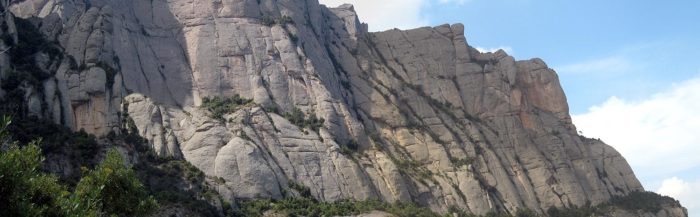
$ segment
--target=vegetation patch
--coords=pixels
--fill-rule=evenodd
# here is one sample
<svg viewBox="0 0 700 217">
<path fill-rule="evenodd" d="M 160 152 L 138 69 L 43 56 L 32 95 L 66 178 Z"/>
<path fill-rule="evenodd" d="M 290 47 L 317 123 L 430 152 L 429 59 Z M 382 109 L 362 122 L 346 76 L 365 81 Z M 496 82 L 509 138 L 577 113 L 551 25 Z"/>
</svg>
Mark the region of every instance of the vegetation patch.
<svg viewBox="0 0 700 217">
<path fill-rule="evenodd" d="M 113 149 L 109 151 L 103 161 L 91 171 L 86 169 L 85 174 L 77 184 L 72 192 L 64 185 L 59 180 L 55 175 L 42 172 L 41 168 L 44 157 L 38 145 L 39 140 L 20 146 L 18 142 L 10 141 L 7 137 L 11 134 L 7 133 L 10 118 L 4 118 L 0 126 L 0 134 L 3 147 L 0 157 L 0 196 L 0 216 L 149 216 L 157 206 L 155 199 L 149 195 L 145 188 L 136 177 L 135 173 L 130 167 L 126 167 L 120 153 Z"/>
<path fill-rule="evenodd" d="M 456 167 L 461 167 L 466 165 L 470 165 L 474 163 L 474 158 L 467 157 L 465 158 L 459 159 L 455 158 L 451 158 L 452 164 Z"/>
<path fill-rule="evenodd" d="M 239 209 L 230 214 L 233 216 L 260 217 L 266 212 L 271 211 L 286 216 L 341 216 L 356 215 L 376 210 L 391 213 L 400 216 L 423 217 L 437 217 L 441 216 L 424 207 L 419 206 L 413 203 L 399 203 L 391 204 L 375 200 L 356 201 L 352 200 L 342 200 L 334 202 L 320 202 L 313 197 L 309 188 L 297 182 L 289 181 L 289 188 L 299 193 L 299 196 L 292 196 L 279 200 L 264 199 L 252 200 L 240 200 L 236 202 Z"/>
<path fill-rule="evenodd" d="M 308 193 L 300 197 L 290 197 L 280 200 L 273 200 L 267 199 L 238 201 L 238 210 L 234 211 L 234 216 L 260 216 L 269 211 L 286 216 L 341 216 L 356 215 L 373 211 L 384 211 L 401 217 L 405 216 L 456 217 L 480 217 L 455 207 L 450 207 L 447 213 L 441 215 L 430 210 L 412 203 L 401 203 L 391 204 L 375 200 L 358 201 L 350 200 L 343 200 L 335 202 L 320 202 L 311 197 Z M 547 210 L 545 214 L 539 214 L 527 208 L 518 209 L 515 213 L 499 212 L 491 212 L 480 216 L 487 217 L 586 217 L 600 215 L 610 212 L 615 207 L 626 209 L 633 212 L 640 211 L 656 213 L 662 208 L 659 204 L 679 205 L 677 201 L 667 197 L 663 197 L 651 192 L 634 192 L 629 195 L 613 199 L 609 202 L 594 207 L 590 206 L 562 208 L 552 207 Z M 297 183 L 290 182 L 290 188 L 296 191 L 306 192 L 308 188 Z M 413 167 L 412 163 L 404 163 L 402 167 Z M 652 207 L 652 209 L 645 208 Z"/>
<path fill-rule="evenodd" d="M 103 147 L 98 143 L 96 137 L 83 131 L 75 132 L 64 126 L 53 123 L 51 120 L 42 119 L 34 116 L 25 117 L 17 115 L 12 122 L 12 124 L 6 127 L 13 140 L 21 144 L 27 144 L 37 140 L 42 141 L 35 144 L 47 155 L 66 159 L 72 168 L 72 171 L 80 171 L 79 167 L 93 167 L 97 162 L 97 156 L 103 151 Z M 80 177 L 80 172 L 74 172 L 65 177 L 61 177 L 61 179 L 71 185 L 76 184 Z"/>
<path fill-rule="evenodd" d="M 288 16 L 284 15 L 280 17 L 276 18 L 272 17 L 268 15 L 266 15 L 262 17 L 261 22 L 264 25 L 268 26 L 272 26 L 276 24 L 283 25 L 289 24 L 293 24 L 294 23 L 292 18 Z"/>
<path fill-rule="evenodd" d="M 124 121 L 126 123 L 120 134 L 113 134 L 110 140 L 115 143 L 120 143 L 124 142 L 133 146 L 138 153 L 138 163 L 133 166 L 140 181 L 141 179 L 151 195 L 152 194 L 161 206 L 168 206 L 183 207 L 191 214 L 197 214 L 200 216 L 221 216 L 221 210 L 212 204 L 218 202 L 222 204 L 223 212 L 230 212 L 230 206 L 224 206 L 227 202 L 210 186 L 204 173 L 192 164 L 184 160 L 158 156 L 149 146 L 146 139 L 140 137 L 131 119 L 128 115 L 124 115 Z M 223 183 L 222 178 L 218 177 L 212 177 L 214 183 Z"/>
<path fill-rule="evenodd" d="M 50 75 L 44 73 L 36 66 L 34 58 L 37 53 L 42 52 L 49 55 L 50 60 L 63 58 L 61 49 L 55 42 L 51 42 L 45 39 L 44 35 L 37 28 L 29 19 L 15 18 L 14 20 L 17 30 L 18 42 L 15 44 L 10 44 L 11 48 L 10 53 L 11 59 L 17 70 L 29 72 L 34 74 L 42 80 L 48 77 Z M 12 39 L 4 42 L 11 43 Z"/>
<path fill-rule="evenodd" d="M 633 211 L 641 210 L 647 212 L 656 213 L 663 209 L 663 206 L 666 205 L 672 207 L 679 207 L 681 206 L 679 202 L 673 198 L 667 196 L 663 196 L 653 192 L 648 192 L 636 191 L 624 196 L 616 196 L 611 199 L 610 204 L 621 208 L 629 211 Z"/>
<path fill-rule="evenodd" d="M 217 120 L 224 121 L 223 116 L 237 111 L 240 107 L 249 105 L 253 104 L 253 100 L 240 97 L 241 96 L 237 94 L 232 97 L 217 97 L 209 98 L 207 97 L 203 98 L 201 107 L 209 111 L 210 113 L 210 117 Z"/>
<path fill-rule="evenodd" d="M 399 170 L 409 171 L 413 170 L 417 170 L 420 166 L 420 163 L 417 161 L 411 159 L 407 160 L 396 159 L 395 162 L 395 163 Z"/>
<path fill-rule="evenodd" d="M 546 211 L 548 217 L 578 217 L 603 216 L 610 213 L 615 208 L 622 209 L 634 213 L 640 212 L 649 213 L 658 213 L 664 206 L 675 207 L 681 207 L 680 203 L 676 200 L 670 197 L 660 195 L 653 192 L 636 191 L 624 196 L 614 196 L 609 202 L 594 206 L 587 205 L 580 207 L 559 208 L 555 207 L 551 207 Z"/>
<path fill-rule="evenodd" d="M 298 43 L 299 39 L 299 38 L 296 34 L 290 33 L 288 33 L 288 36 L 290 40 L 291 40 L 294 45 L 296 45 Z"/>
<path fill-rule="evenodd" d="M 515 215 L 513 215 L 508 213 L 500 212 L 490 212 L 485 215 L 481 216 L 483 217 L 537 217 L 541 216 L 539 215 L 535 212 L 529 209 L 525 208 L 521 208 L 516 211 Z M 446 217 L 481 217 L 477 215 L 464 211 L 453 206 L 452 206 L 448 208 L 448 214 L 443 215 Z"/>
<path fill-rule="evenodd" d="M 385 146 L 384 141 L 382 138 L 382 136 L 377 132 L 369 132 L 367 133 L 370 139 L 374 142 L 375 148 L 380 149 L 382 149 L 383 146 Z"/>
<path fill-rule="evenodd" d="M 299 195 L 300 196 L 304 198 L 308 198 L 312 199 L 313 198 L 310 188 L 300 183 L 290 180 L 288 185 L 289 189 L 296 191 Z"/>
<path fill-rule="evenodd" d="M 612 208 L 607 204 L 602 204 L 597 206 L 593 206 L 588 205 L 580 207 L 575 206 L 571 207 L 550 207 L 546 212 L 547 217 L 585 217 L 602 215 L 608 211 Z"/>
<path fill-rule="evenodd" d="M 323 125 L 325 121 L 323 118 L 318 119 L 315 113 L 311 112 L 308 117 L 298 108 L 294 107 L 291 113 L 285 112 L 282 116 L 293 124 L 301 128 L 308 128 L 314 131 L 318 132 Z"/>
<path fill-rule="evenodd" d="M 0 216 L 90 216 L 93 212 L 97 216 L 108 216 L 114 211 L 115 216 L 142 216 L 152 212 L 154 198 L 161 206 L 172 207 L 183 207 L 190 213 L 195 213 L 201 216 L 220 216 L 223 211 L 232 212 L 231 207 L 218 207 L 212 204 L 222 204 L 226 203 L 207 182 L 205 174 L 187 161 L 158 156 L 150 148 L 146 140 L 140 137 L 133 122 L 124 114 L 124 128 L 118 133 L 110 133 L 104 141 L 116 144 L 124 144 L 137 152 L 138 159 L 133 168 L 125 167 L 118 167 L 114 165 L 125 165 L 116 151 L 110 151 L 101 165 L 93 166 L 103 149 L 94 136 L 81 132 L 74 133 L 67 128 L 36 117 L 19 117 L 11 124 L 0 129 L 0 138 L 13 138 L 13 140 L 4 139 L 0 161 L 12 163 L 2 165 L 15 165 L 15 167 L 0 166 L 0 203 Z M 65 177 L 58 177 L 52 174 L 41 172 L 44 165 L 42 153 L 68 159 L 75 172 Z M 23 141 L 33 141 L 41 138 L 43 142 L 30 142 L 29 145 L 17 148 L 8 148 L 8 144 L 28 144 Z M 9 181 L 6 174 L 15 172 L 24 175 Z M 102 195 L 111 195 L 109 199 L 98 199 Z M 135 198 L 139 198 L 139 204 L 131 204 Z M 99 201 L 119 200 L 105 203 Z M 3 202 L 4 198 L 13 202 Z M 144 184 L 139 188 L 137 182 Z M 100 189 L 93 185 L 104 186 Z M 21 161 L 33 163 L 16 163 Z M 122 210 L 126 206 L 130 210 Z M 4 197 L 11 194 L 16 196 Z"/>
<path fill-rule="evenodd" d="M 424 217 L 440 217 L 440 215 L 431 211 L 427 208 L 411 203 L 400 203 L 390 204 L 375 200 L 358 201 L 344 200 L 333 202 L 319 202 L 313 199 L 307 198 L 287 198 L 280 200 L 258 200 L 242 201 L 237 204 L 241 208 L 236 211 L 234 216 L 245 216 L 258 217 L 263 216 L 263 212 L 272 211 L 287 216 L 341 216 L 356 215 L 370 212 L 375 210 L 387 212 L 399 216 Z"/>
<path fill-rule="evenodd" d="M 343 154 L 347 155 L 351 155 L 352 153 L 356 153 L 359 149 L 359 145 L 356 140 L 349 140 L 347 143 L 343 144 L 337 143 L 340 144 L 340 152 Z"/>
<path fill-rule="evenodd" d="M 120 153 L 115 148 L 108 152 L 106 157 L 100 165 L 83 177 L 76 187 L 74 194 L 70 197 L 70 201 L 78 205 L 72 206 L 73 210 L 78 211 L 78 216 L 91 216 L 95 213 L 103 213 L 109 215 L 134 216 L 148 216 L 157 206 L 156 200 L 151 196 L 139 180 L 136 175 L 135 171 L 131 168 L 125 166 L 125 163 Z"/>
</svg>

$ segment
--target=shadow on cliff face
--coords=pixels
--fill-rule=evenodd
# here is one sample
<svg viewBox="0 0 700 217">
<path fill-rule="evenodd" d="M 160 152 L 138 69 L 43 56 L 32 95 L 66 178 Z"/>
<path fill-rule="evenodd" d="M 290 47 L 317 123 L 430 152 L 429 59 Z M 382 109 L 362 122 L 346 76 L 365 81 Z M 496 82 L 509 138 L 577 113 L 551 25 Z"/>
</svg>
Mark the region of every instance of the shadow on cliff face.
<svg viewBox="0 0 700 217">
<path fill-rule="evenodd" d="M 185 37 L 176 18 L 168 9 L 167 1 L 106 1 L 96 0 L 83 2 L 71 1 L 54 2 L 32 1 L 15 2 L 10 8 L 15 16 L 27 18 L 37 16 L 42 18 L 32 24 L 49 40 L 57 42 L 63 51 L 58 60 L 49 62 L 41 55 L 37 54 L 35 60 L 40 69 L 49 72 L 54 76 L 39 81 L 37 97 L 41 103 L 36 103 L 36 109 L 29 104 L 30 109 L 41 111 L 31 115 L 42 117 L 67 126 L 75 131 L 82 130 L 100 136 L 112 131 L 117 131 L 122 123 L 120 114 L 122 98 L 131 93 L 141 93 L 165 105 L 178 106 L 192 104 L 192 75 L 187 57 Z"/>
<path fill-rule="evenodd" d="M 504 52 L 481 53 L 466 44 L 461 25 L 445 25 L 403 31 L 397 30 L 365 34 L 356 53 L 347 52 L 343 46 L 332 46 L 334 58 L 350 76 L 354 103 L 373 144 L 389 157 L 401 175 L 383 179 L 391 185 L 409 186 L 384 197 L 389 201 L 393 199 L 412 200 L 436 210 L 452 205 L 481 215 L 490 211 L 509 212 L 520 206 L 543 210 L 550 206 L 584 205 L 589 202 L 596 204 L 604 202 L 611 197 L 642 189 L 630 168 L 619 154 L 604 144 L 588 145 L 579 138 L 570 122 L 566 100 L 555 73 L 540 60 L 516 61 Z M 605 160 L 614 159 L 616 166 L 605 166 Z M 601 174 L 614 174 L 609 177 Z"/>
<path fill-rule="evenodd" d="M 140 93 L 162 104 L 176 106 L 185 106 L 193 104 L 193 89 L 194 85 L 191 67 L 188 56 L 188 42 L 185 37 L 181 24 L 170 9 L 170 5 L 165 1 L 135 1 L 107 1 L 114 11 L 111 22 L 113 26 L 112 42 L 115 54 L 118 58 L 126 94 Z"/>
<path fill-rule="evenodd" d="M 68 126 L 76 131 L 83 129 L 89 133 L 103 136 L 121 126 L 120 112 L 123 97 L 137 92 L 159 104 L 179 108 L 199 105 L 204 97 L 242 95 L 265 107 L 279 108 L 283 112 L 292 112 L 296 106 L 308 113 L 315 112 L 328 121 L 329 131 L 345 143 L 350 141 L 348 135 L 360 128 L 359 124 L 347 120 L 349 102 L 347 92 L 350 83 L 346 73 L 339 68 L 327 49 L 329 44 L 341 43 L 340 38 L 356 46 L 357 42 L 351 42 L 341 18 L 315 2 L 298 5 L 292 2 L 282 2 L 246 0 L 224 2 L 180 1 L 106 1 L 102 0 L 60 2 L 31 0 L 14 3 L 11 11 L 21 17 L 42 16 L 37 26 L 47 38 L 57 41 L 64 50 L 65 58 L 53 70 L 56 75 L 42 84 L 48 92 L 42 95 L 44 108 L 34 110 L 48 110 L 42 116 Z M 329 25 L 340 31 L 328 30 Z"/>
<path fill-rule="evenodd" d="M 55 64 L 36 54 L 46 71 L 56 71 L 55 75 L 32 82 L 29 94 L 16 94 L 29 105 L 25 111 L 71 127 L 99 135 L 123 127 L 127 112 L 142 135 L 155 147 L 157 142 L 182 148 L 184 157 L 208 176 L 217 176 L 233 189 L 227 196 L 281 198 L 289 181 L 298 181 L 310 187 L 308 192 L 320 200 L 380 198 L 385 201 L 415 201 L 434 210 L 457 208 L 480 214 L 492 211 L 508 212 L 524 206 L 541 211 L 552 206 L 565 206 L 602 203 L 612 196 L 642 189 L 623 158 L 608 145 L 579 138 L 567 118 L 565 101 L 555 75 L 541 60 L 516 61 L 503 52 L 482 54 L 467 46 L 461 25 L 443 26 L 405 31 L 393 30 L 381 33 L 367 33 L 350 6 L 328 9 L 311 0 L 305 2 L 261 0 L 213 1 L 160 0 L 92 1 L 63 1 L 64 7 L 53 7 L 53 1 L 30 0 L 22 2 L 30 7 L 13 10 L 45 17 L 36 25 L 44 35 L 54 36 L 65 51 L 65 58 Z M 211 120 L 202 109 L 185 110 L 207 97 L 237 95 L 254 100 L 250 108 L 229 112 L 226 120 Z M 309 135 L 304 126 L 291 124 L 285 113 L 314 113 L 326 120 Z M 129 106 L 124 98 L 132 95 Z"/>
</svg>

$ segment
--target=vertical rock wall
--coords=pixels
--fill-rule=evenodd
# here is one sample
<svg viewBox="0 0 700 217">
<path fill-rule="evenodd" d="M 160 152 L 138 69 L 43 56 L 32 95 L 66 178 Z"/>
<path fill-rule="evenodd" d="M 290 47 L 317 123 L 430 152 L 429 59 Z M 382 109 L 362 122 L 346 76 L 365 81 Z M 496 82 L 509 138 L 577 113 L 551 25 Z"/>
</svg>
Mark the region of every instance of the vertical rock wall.
<svg viewBox="0 0 700 217">
<path fill-rule="evenodd" d="M 539 59 L 518 61 L 504 52 L 480 53 L 468 45 L 461 24 L 369 33 L 349 4 L 329 9 L 314 0 L 182 0 L 125 1 L 28 0 L 11 5 L 10 10 L 18 17 L 39 17 L 37 25 L 46 38 L 57 41 L 65 56 L 52 69 L 56 74 L 43 83 L 45 116 L 65 125 L 99 135 L 105 135 L 119 127 L 129 118 L 158 154 L 186 159 L 210 176 L 223 178 L 226 186 L 217 190 L 230 198 L 282 198 L 293 181 L 309 187 L 316 198 L 325 201 L 345 199 L 380 199 L 386 201 L 413 201 L 441 212 L 453 206 L 479 214 L 495 211 L 513 212 L 520 206 L 542 211 L 550 207 L 603 203 L 611 197 L 643 189 L 623 157 L 607 144 L 579 136 L 571 122 L 565 97 L 555 72 Z M 255 101 L 218 120 L 199 107 L 204 97 L 237 95 Z M 281 115 L 296 108 L 326 120 L 318 131 L 295 125 Z M 0 54 L 0 62 L 8 58 Z"/>
</svg>

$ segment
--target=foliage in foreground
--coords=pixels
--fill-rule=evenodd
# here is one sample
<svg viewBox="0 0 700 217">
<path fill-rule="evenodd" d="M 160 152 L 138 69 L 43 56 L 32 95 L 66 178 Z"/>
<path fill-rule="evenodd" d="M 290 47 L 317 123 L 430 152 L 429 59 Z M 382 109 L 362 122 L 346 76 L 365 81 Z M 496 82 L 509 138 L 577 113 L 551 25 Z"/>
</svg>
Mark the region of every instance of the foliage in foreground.
<svg viewBox="0 0 700 217">
<path fill-rule="evenodd" d="M 74 192 L 69 192 L 67 187 L 60 183 L 55 175 L 42 172 L 41 165 L 44 158 L 41 150 L 38 145 L 40 140 L 20 147 L 17 142 L 13 142 L 8 139 L 7 127 L 10 123 L 7 117 L 0 124 L 0 141 L 3 141 L 0 157 L 0 208 L 0 216 L 102 216 L 106 215 L 123 216 L 146 216 L 152 212 L 156 206 L 156 201 L 147 194 L 146 190 L 137 179 L 133 170 L 125 166 L 121 155 L 115 150 L 109 151 L 105 160 L 92 170 L 78 182 Z"/>
<path fill-rule="evenodd" d="M 248 216 L 259 217 L 269 210 L 286 216 L 339 216 L 356 215 L 376 210 L 390 213 L 402 217 L 443 217 L 479 217 L 477 215 L 452 207 L 444 215 L 440 215 L 427 208 L 411 203 L 400 203 L 391 204 L 375 200 L 358 201 L 344 200 L 333 202 L 320 202 L 310 197 L 290 197 L 280 200 L 259 200 L 239 201 L 237 206 L 241 208 L 235 212 L 233 216 Z M 659 211 L 664 204 L 672 206 L 679 205 L 674 199 L 661 196 L 652 192 L 633 192 L 626 196 L 614 197 L 610 202 L 595 206 L 589 206 L 564 208 L 550 207 L 545 214 L 541 215 L 529 209 L 518 209 L 514 214 L 490 212 L 482 217 L 539 217 L 543 216 L 554 217 L 578 217 L 601 216 L 607 214 L 614 208 L 621 208 L 635 213 L 639 211 L 655 213 Z"/>
<path fill-rule="evenodd" d="M 208 182 L 204 173 L 196 167 L 187 161 L 170 157 L 162 157 L 157 155 L 150 147 L 146 139 L 141 137 L 133 121 L 128 115 L 124 115 L 124 122 L 127 124 L 122 129 L 120 134 L 113 134 L 107 138 L 114 143 L 125 143 L 132 146 L 135 151 L 138 158 L 137 162 L 133 167 L 137 177 L 142 181 L 149 193 L 155 197 L 160 206 L 156 212 L 165 211 L 174 207 L 179 207 L 187 211 L 182 215 L 187 216 L 220 216 L 222 207 L 224 212 L 231 207 L 231 205 L 218 207 L 217 201 L 222 204 L 226 202 L 220 196 Z"/>
<path fill-rule="evenodd" d="M 75 204 L 73 212 L 81 216 L 87 216 L 93 213 L 105 213 L 111 215 L 134 216 L 145 216 L 155 209 L 157 205 L 155 199 L 149 195 L 145 188 L 138 179 L 134 171 L 130 168 L 124 167 L 124 161 L 118 151 L 113 149 L 108 152 L 104 161 L 80 180 L 69 200 L 71 204 Z"/>
<path fill-rule="evenodd" d="M 433 212 L 429 209 L 412 203 L 408 203 L 400 202 L 392 204 L 376 200 L 355 201 L 349 200 L 344 200 L 333 202 L 319 202 L 313 199 L 307 198 L 287 198 L 280 200 L 254 200 L 239 202 L 240 209 L 236 212 L 234 216 L 246 216 L 259 217 L 269 210 L 287 216 L 340 216 L 357 215 L 374 211 L 383 211 L 401 217 L 478 217 L 480 216 L 454 208 L 450 208 L 448 212 L 443 215 Z M 528 209 L 520 209 L 513 215 L 506 213 L 487 213 L 484 217 L 534 217 L 540 216 Z"/>
<path fill-rule="evenodd" d="M 149 155 L 141 158 L 135 168 L 137 175 L 141 178 L 151 194 L 155 196 L 161 206 L 165 208 L 172 207 L 182 207 L 186 210 L 194 215 L 205 216 L 220 216 L 220 210 L 211 202 L 221 200 L 217 192 L 207 182 L 204 173 L 188 162 L 183 160 L 178 160 L 158 157 L 154 155 Z M 223 206 L 224 210 L 229 207 Z M 182 187 L 187 185 L 188 188 Z"/>
<path fill-rule="evenodd" d="M 304 197 L 298 198 L 291 197 L 280 200 L 255 200 L 238 202 L 240 209 L 236 211 L 234 216 L 248 216 L 257 217 L 262 216 L 265 211 L 273 211 L 288 216 L 339 216 L 356 215 L 369 212 L 375 210 L 383 211 L 400 216 L 431 217 L 439 217 L 439 215 L 431 211 L 427 208 L 416 205 L 412 203 L 402 203 L 390 204 L 375 200 L 359 201 L 344 200 L 333 202 L 319 202 L 313 199 Z"/>
<path fill-rule="evenodd" d="M 31 144 L 21 148 L 15 146 L 10 148 L 6 151 L 0 153 L 0 196 L 0 216 L 64 216 L 68 212 L 62 211 L 62 207 L 66 200 L 67 191 L 65 186 L 58 184 L 58 179 L 54 176 L 39 172 L 42 159 L 41 151 L 36 144 Z"/>
</svg>

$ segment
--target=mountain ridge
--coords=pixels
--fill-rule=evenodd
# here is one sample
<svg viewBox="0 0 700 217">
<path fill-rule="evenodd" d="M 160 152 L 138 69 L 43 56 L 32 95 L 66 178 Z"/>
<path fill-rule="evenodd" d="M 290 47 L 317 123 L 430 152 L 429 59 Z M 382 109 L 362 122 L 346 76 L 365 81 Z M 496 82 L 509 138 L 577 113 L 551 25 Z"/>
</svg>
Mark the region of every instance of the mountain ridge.
<svg viewBox="0 0 700 217">
<path fill-rule="evenodd" d="M 349 4 L 329 9 L 315 1 L 228 0 L 224 1 L 62 1 L 28 0 L 2 4 L 13 12 L 5 14 L 3 34 L 18 42 L 12 16 L 33 18 L 38 30 L 61 49 L 61 59 L 39 51 L 33 55 L 38 70 L 49 75 L 34 86 L 22 87 L 25 114 L 51 119 L 56 123 L 100 136 L 119 131 L 125 125 L 132 125 L 158 155 L 186 160 L 209 176 L 222 178 L 224 182 L 216 190 L 227 199 L 283 198 L 291 182 L 307 185 L 314 198 L 323 201 L 379 199 L 386 202 L 411 201 L 443 213 L 454 207 L 480 215 L 490 212 L 514 213 L 520 208 L 528 208 L 543 214 L 548 208 L 594 205 L 643 189 L 623 157 L 611 147 L 599 141 L 579 136 L 571 121 L 565 96 L 555 72 L 539 59 L 517 61 L 503 52 L 481 53 L 467 44 L 462 24 L 369 33 Z M 203 106 L 210 100 L 235 96 L 252 100 L 250 104 L 229 102 L 217 119 Z M 649 216 L 687 216 L 683 208 L 666 207 L 658 213 L 645 213 Z M 10 69 L 10 55 L 0 54 L 4 72 Z"/>
</svg>

